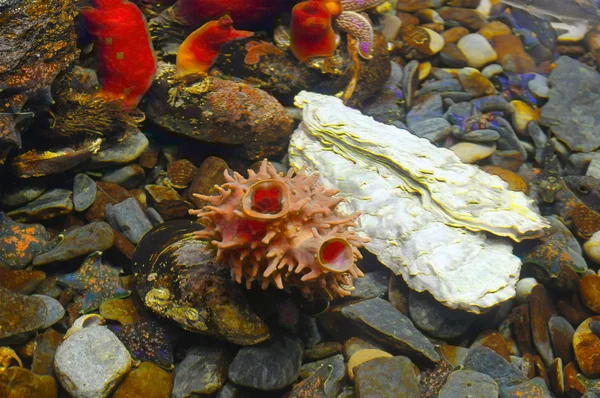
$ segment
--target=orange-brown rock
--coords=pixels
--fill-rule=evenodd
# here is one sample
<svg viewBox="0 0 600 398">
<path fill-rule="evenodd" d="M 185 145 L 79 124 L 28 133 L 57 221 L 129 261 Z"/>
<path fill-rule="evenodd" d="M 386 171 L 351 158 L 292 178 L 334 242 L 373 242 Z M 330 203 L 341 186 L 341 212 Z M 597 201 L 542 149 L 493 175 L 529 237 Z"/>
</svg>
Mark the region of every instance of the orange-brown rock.
<svg viewBox="0 0 600 398">
<path fill-rule="evenodd" d="M 447 43 L 455 43 L 457 42 L 463 37 L 470 33 L 469 30 L 463 27 L 459 26 L 460 27 L 455 27 L 447 30 L 442 33 L 442 37 L 444 38 L 446 44 Z"/>
<path fill-rule="evenodd" d="M 400 20 L 402 24 L 402 26 L 413 25 L 419 25 L 420 23 L 419 19 L 414 15 L 409 13 L 399 11 L 396 15 Z"/>
<path fill-rule="evenodd" d="M 532 335 L 534 344 L 539 354 L 543 359 L 545 363 L 549 365 L 554 360 L 554 356 L 551 345 L 548 327 L 548 323 L 550 319 L 556 312 L 552 300 L 548 295 L 544 286 L 540 284 L 534 287 L 530 296 L 530 311 Z"/>
<path fill-rule="evenodd" d="M 582 373 L 589 378 L 596 378 L 600 377 L 600 338 L 593 333 L 590 329 L 589 326 L 592 321 L 600 321 L 600 316 L 593 316 L 584 321 L 576 330 L 573 339 L 573 344 L 576 360 Z"/>
<path fill-rule="evenodd" d="M 170 398 L 174 380 L 174 373 L 165 370 L 149 362 L 142 362 L 139 366 L 130 372 L 116 390 L 113 396 L 115 398 L 132 398 L 136 397 L 153 398 Z"/>
<path fill-rule="evenodd" d="M 354 368 L 359 365 L 374 359 L 379 358 L 388 358 L 393 356 L 389 353 L 378 349 L 364 349 L 358 351 L 351 356 L 348 362 L 348 367 L 347 365 L 349 379 L 354 380 Z"/>
<path fill-rule="evenodd" d="M 482 333 L 478 340 L 478 343 L 487 347 L 493 350 L 504 358 L 509 362 L 511 361 L 510 356 L 510 352 L 507 345 L 506 341 L 502 335 L 497 331 L 493 330 L 489 330 Z"/>
<path fill-rule="evenodd" d="M 486 172 L 497 176 L 509 184 L 509 189 L 515 191 L 520 191 L 524 193 L 528 193 L 528 186 L 525 180 L 518 174 L 509 170 L 497 166 L 488 165 L 480 167 Z"/>
<path fill-rule="evenodd" d="M 520 40 L 518 37 L 511 34 L 495 36 L 492 41 L 492 44 L 498 56 L 498 61 L 506 71 L 521 73 L 534 72 L 536 69 L 536 65 L 533 59 L 526 53 Z"/>
<path fill-rule="evenodd" d="M 587 275 L 580 279 L 580 291 L 581 297 L 585 306 L 594 312 L 600 315 L 600 275 Z"/>
<path fill-rule="evenodd" d="M 499 21 L 492 21 L 486 25 L 479 30 L 478 33 L 485 37 L 490 42 L 494 37 L 502 35 L 509 35 L 512 33 L 510 27 L 503 23 Z"/>
<path fill-rule="evenodd" d="M 450 7 L 444 7 L 438 10 L 439 15 L 446 21 L 455 21 L 459 23 L 463 26 L 469 29 L 473 30 L 477 30 L 481 28 L 487 24 L 487 21 L 484 15 L 478 11 L 473 9 Z"/>
<path fill-rule="evenodd" d="M 443 2 L 439 0 L 400 0 L 397 5 L 397 11 L 412 12 L 417 11 L 421 9 L 426 9 L 435 7 L 439 7 Z"/>
<path fill-rule="evenodd" d="M 574 362 L 570 362 L 565 366 L 563 371 L 564 377 L 565 387 L 565 391 L 568 392 L 575 393 L 573 394 L 579 393 L 577 396 L 585 393 L 587 388 L 583 384 L 578 378 L 579 370 Z"/>
<path fill-rule="evenodd" d="M 573 209 L 571 214 L 576 232 L 581 238 L 585 239 L 589 239 L 596 232 L 600 230 L 600 215 L 599 215 L 582 204 L 578 203 Z"/>
</svg>

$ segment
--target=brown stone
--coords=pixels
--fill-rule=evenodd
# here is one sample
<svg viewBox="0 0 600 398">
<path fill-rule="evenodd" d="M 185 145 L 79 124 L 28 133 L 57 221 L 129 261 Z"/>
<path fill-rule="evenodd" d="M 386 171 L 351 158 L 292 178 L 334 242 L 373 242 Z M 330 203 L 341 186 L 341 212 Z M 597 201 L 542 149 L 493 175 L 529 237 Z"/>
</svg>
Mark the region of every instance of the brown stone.
<svg viewBox="0 0 600 398">
<path fill-rule="evenodd" d="M 462 68 L 468 66 L 468 61 L 464 54 L 460 50 L 455 43 L 446 43 L 440 54 L 440 56 L 445 63 L 452 67 L 457 68 Z"/>
<path fill-rule="evenodd" d="M 137 322 L 141 319 L 135 307 L 133 299 L 129 298 L 123 299 L 115 299 L 107 301 L 101 303 L 99 310 L 100 315 L 106 319 L 116 321 L 123 325 L 133 324 Z"/>
<path fill-rule="evenodd" d="M 120 253 L 127 258 L 131 260 L 133 256 L 133 252 L 135 251 L 135 245 L 132 243 L 123 235 L 118 231 L 113 228 L 114 238 L 114 242 L 113 247 Z"/>
<path fill-rule="evenodd" d="M 442 33 L 442 37 L 444 38 L 445 43 L 455 43 L 459 41 L 463 36 L 465 36 L 470 33 L 469 30 L 463 27 L 455 27 L 450 29 L 449 29 Z"/>
<path fill-rule="evenodd" d="M 582 373 L 589 378 L 596 378 L 600 377 L 600 355 L 597 354 L 600 352 L 600 338 L 593 333 L 589 328 L 590 322 L 600 320 L 600 316 L 593 316 L 584 321 L 576 330 L 573 339 L 573 344 L 576 360 Z"/>
<path fill-rule="evenodd" d="M 548 370 L 548 374 L 550 382 L 550 386 L 553 392 L 558 396 L 562 396 L 565 392 L 565 379 L 562 364 L 561 358 L 555 358 Z"/>
<path fill-rule="evenodd" d="M 531 332 L 529 305 L 527 304 L 523 304 L 513 308 L 510 317 L 513 327 L 515 337 L 519 351 L 523 354 L 530 354 L 534 352 L 533 343 Z"/>
<path fill-rule="evenodd" d="M 214 156 L 210 156 L 204 160 L 198 169 L 191 184 L 189 192 L 189 198 L 197 208 L 202 208 L 206 203 L 206 202 L 193 196 L 194 193 L 205 195 L 214 195 L 218 193 L 215 187 L 226 183 L 224 173 L 229 167 L 224 160 Z"/>
<path fill-rule="evenodd" d="M 489 330 L 482 333 L 479 338 L 477 342 L 493 350 L 500 355 L 509 362 L 511 361 L 508 346 L 503 336 L 498 332 L 494 330 Z"/>
<path fill-rule="evenodd" d="M 474 68 L 464 68 L 458 73 L 459 80 L 465 91 L 470 94 L 475 98 L 492 95 L 496 93 L 495 87 L 489 79 L 487 78 L 478 70 Z"/>
<path fill-rule="evenodd" d="M 451 365 L 455 367 L 459 366 L 464 364 L 464 361 L 469 351 L 470 350 L 464 347 L 455 346 L 447 344 L 440 344 L 439 349 L 440 355 Z"/>
<path fill-rule="evenodd" d="M 413 25 L 419 25 L 420 21 L 419 20 L 415 15 L 409 13 L 398 11 L 400 12 L 397 12 L 396 16 L 400 19 L 402 26 Z"/>
<path fill-rule="evenodd" d="M 529 353 L 525 353 L 527 354 L 523 355 L 523 359 L 524 363 L 523 362 L 522 370 L 526 375 L 528 379 L 531 379 L 535 377 L 536 373 L 535 357 L 531 354 Z"/>
<path fill-rule="evenodd" d="M 570 362 L 564 367 L 563 374 L 564 374 L 565 390 L 567 392 L 574 393 L 585 394 L 587 389 L 579 379 L 577 376 L 579 374 L 579 370 L 574 362 Z"/>
<path fill-rule="evenodd" d="M 358 351 L 352 355 L 348 361 L 347 369 L 350 380 L 354 380 L 354 374 L 353 372 L 355 367 L 374 359 L 381 358 L 389 358 L 393 356 L 385 351 L 377 349 L 364 349 Z"/>
<path fill-rule="evenodd" d="M 54 354 L 57 348 L 63 341 L 63 335 L 51 328 L 49 328 L 44 333 L 37 336 L 31 369 L 34 373 L 42 375 L 53 375 Z"/>
<path fill-rule="evenodd" d="M 549 322 L 549 330 L 553 349 L 556 356 L 560 358 L 565 364 L 573 360 L 573 350 L 572 345 L 574 330 L 570 323 L 564 318 L 556 316 L 551 318 Z"/>
<path fill-rule="evenodd" d="M 483 14 L 476 10 L 464 8 L 448 7 L 444 7 L 438 10 L 438 12 L 445 21 L 455 21 L 459 23 L 463 26 L 471 30 L 476 30 L 480 29 L 487 24 L 487 20 Z"/>
<path fill-rule="evenodd" d="M 57 383 L 54 377 L 43 375 L 38 375 L 26 369 L 17 367 L 11 367 L 0 373 L 0 397 L 15 398 L 56 398 L 58 395 Z"/>
<path fill-rule="evenodd" d="M 600 315 L 600 275 L 587 275 L 580 279 L 580 291 L 581 297 L 585 306 L 594 312 Z"/>
<path fill-rule="evenodd" d="M 490 174 L 495 175 L 499 177 L 504 181 L 508 183 L 510 190 L 516 191 L 520 191 L 524 193 L 528 193 L 528 186 L 526 181 L 518 174 L 512 171 L 495 166 L 487 165 L 485 166 L 481 166 L 481 169 Z"/>
<path fill-rule="evenodd" d="M 396 275 L 391 277 L 390 277 L 388 285 L 388 299 L 394 306 L 394 307 L 405 315 L 409 316 L 408 301 L 408 297 L 410 290 L 407 285 L 402 276 Z"/>
<path fill-rule="evenodd" d="M 146 185 L 145 188 L 146 192 L 150 195 L 156 209 L 165 220 L 184 217 L 188 214 L 188 211 L 192 208 L 192 204 L 182 198 L 176 190 L 170 187 L 158 185 Z"/>
<path fill-rule="evenodd" d="M 536 69 L 535 61 L 527 54 L 523 48 L 521 41 L 518 37 L 511 34 L 495 36 L 492 41 L 492 44 L 498 56 L 498 61 L 506 71 L 518 73 L 523 73 L 534 72 Z"/>
<path fill-rule="evenodd" d="M 536 377 L 540 377 L 545 381 L 546 385 L 550 386 L 550 382 L 548 376 L 546 367 L 543 362 L 543 361 L 539 355 L 534 356 L 534 361 L 536 373 Z"/>
<path fill-rule="evenodd" d="M 303 354 L 303 359 L 306 361 L 315 361 L 333 356 L 342 352 L 343 347 L 341 343 L 337 342 L 326 342 L 315 345 L 317 346 L 306 349 Z"/>
<path fill-rule="evenodd" d="M 473 8 L 473 9 L 477 8 L 480 4 L 481 0 L 449 0 L 447 3 L 448 6 L 452 7 Z"/>
<path fill-rule="evenodd" d="M 111 182 L 101 181 L 96 181 L 97 191 L 96 197 L 94 202 L 86 212 L 85 217 L 88 222 L 101 221 L 105 219 L 105 215 L 104 211 L 106 204 L 116 204 L 134 196 L 124 188 L 117 184 Z"/>
<path fill-rule="evenodd" d="M 146 169 L 152 169 L 157 165 L 158 161 L 158 157 L 160 149 L 158 146 L 149 145 L 141 154 L 137 161 L 139 165 Z"/>
<path fill-rule="evenodd" d="M 503 23 L 499 21 L 492 21 L 486 25 L 479 30 L 478 33 L 485 37 L 490 42 L 494 37 L 502 35 L 509 35 L 512 33 L 510 27 Z"/>
<path fill-rule="evenodd" d="M 596 26 L 595 28 L 586 34 L 584 40 L 594 59 L 597 65 L 600 65 L 600 27 Z"/>
<path fill-rule="evenodd" d="M 378 349 L 380 348 L 372 344 L 357 337 L 352 337 L 344 342 L 343 347 L 343 354 L 346 360 L 348 360 L 357 352 L 361 350 L 370 349 Z"/>
<path fill-rule="evenodd" d="M 165 370 L 149 362 L 142 362 L 138 367 L 133 369 L 115 391 L 113 397 L 116 398 L 136 398 L 140 397 L 147 398 L 170 398 L 174 380 L 174 373 Z"/>
<path fill-rule="evenodd" d="M 532 335 L 534 344 L 538 352 L 546 364 L 550 365 L 554 358 L 553 352 L 551 346 L 548 327 L 548 323 L 551 317 L 557 313 L 551 299 L 547 294 L 544 286 L 540 284 L 534 287 L 530 296 L 530 311 Z"/>
<path fill-rule="evenodd" d="M 397 11 L 412 12 L 422 9 L 426 9 L 431 8 L 438 6 L 442 3 L 440 0 L 400 0 L 397 5 Z"/>
<path fill-rule="evenodd" d="M 43 271 L 23 270 L 11 270 L 0 267 L 0 286 L 13 292 L 27 295 L 33 292 L 40 283 L 45 279 L 46 275 Z"/>
<path fill-rule="evenodd" d="M 557 303 L 557 307 L 559 310 L 562 316 L 566 318 L 575 328 L 593 314 L 583 305 L 578 294 L 573 294 L 568 298 L 559 300 Z"/>
</svg>

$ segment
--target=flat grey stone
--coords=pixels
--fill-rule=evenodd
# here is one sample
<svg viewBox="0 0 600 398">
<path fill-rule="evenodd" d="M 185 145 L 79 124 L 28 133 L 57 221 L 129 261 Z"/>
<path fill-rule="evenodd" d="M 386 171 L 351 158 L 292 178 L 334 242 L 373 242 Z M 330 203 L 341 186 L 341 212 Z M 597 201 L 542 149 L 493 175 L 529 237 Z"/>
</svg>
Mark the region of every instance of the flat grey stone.
<svg viewBox="0 0 600 398">
<path fill-rule="evenodd" d="M 183 398 L 193 396 L 196 394 L 205 395 L 213 394 L 223 387 L 227 378 L 227 370 L 231 361 L 231 356 L 224 348 L 216 347 L 194 347 L 187 351 L 186 357 L 176 366 L 172 398 Z"/>
<path fill-rule="evenodd" d="M 480 398 L 497 398 L 499 393 L 499 388 L 496 382 L 489 376 L 485 374 L 468 370 L 459 370 L 450 374 L 444 385 L 439 392 L 438 398 L 455 398 L 459 397 Z"/>
<path fill-rule="evenodd" d="M 437 142 L 442 140 L 450 135 L 451 130 L 450 129 L 451 125 L 448 121 L 443 118 L 433 118 L 418 123 L 414 125 L 408 130 L 413 134 L 419 137 L 428 139 L 433 142 Z"/>
<path fill-rule="evenodd" d="M 136 128 L 133 128 L 128 131 L 123 139 L 113 146 L 100 151 L 92 156 L 89 163 L 86 168 L 91 169 L 95 169 L 130 163 L 139 157 L 148 146 L 149 142 L 146 136 Z"/>
<path fill-rule="evenodd" d="M 39 255 L 34 258 L 33 264 L 37 266 L 57 262 L 70 260 L 79 257 L 98 251 L 103 251 L 109 249 L 114 244 L 114 233 L 111 227 L 105 222 L 94 222 L 71 230 L 65 234 L 62 243 L 50 251 Z"/>
<path fill-rule="evenodd" d="M 284 336 L 277 336 L 266 342 L 251 346 L 241 347 L 230 366 L 228 374 L 230 380 L 235 384 L 263 391 L 274 391 L 290 386 L 298 377 L 302 359 L 303 350 L 302 343 L 295 338 Z"/>
<path fill-rule="evenodd" d="M 409 128 L 422 121 L 434 118 L 441 118 L 444 113 L 442 98 L 440 94 L 433 93 L 431 94 L 427 94 L 416 99 L 413 106 L 406 116 L 406 123 Z"/>
<path fill-rule="evenodd" d="M 374 338 L 375 340 L 393 348 L 408 356 L 420 358 L 426 358 L 434 362 L 440 361 L 440 356 L 435 350 L 433 344 L 419 331 L 415 327 L 411 320 L 399 311 L 389 302 L 380 298 L 374 298 L 349 305 L 342 309 L 342 315 L 350 320 L 368 335 Z"/>
<path fill-rule="evenodd" d="M 377 297 L 381 297 L 386 294 L 388 289 L 389 275 L 389 271 L 375 271 L 365 273 L 364 277 L 356 279 L 354 282 L 354 290 L 349 298 L 352 299 L 360 299 L 362 300 Z"/>
<path fill-rule="evenodd" d="M 90 177 L 84 173 L 80 173 L 75 176 L 74 181 L 73 199 L 74 205 L 74 209 L 79 212 L 83 211 L 92 205 L 95 200 L 97 191 L 96 182 Z"/>
<path fill-rule="evenodd" d="M 458 337 L 467 331 L 476 318 L 476 315 L 458 310 L 453 310 L 436 301 L 430 294 L 424 293 L 419 293 L 411 290 L 409 294 L 409 309 L 410 317 L 418 328 L 437 338 L 446 339 Z"/>
<path fill-rule="evenodd" d="M 54 361 L 54 366 L 57 377 L 62 385 L 72 396 L 80 398 L 101 398 L 108 397 L 110 393 L 131 368 L 131 357 L 126 348 L 116 335 L 105 327 L 96 325 L 84 328 L 69 336 L 56 350 Z"/>
<path fill-rule="evenodd" d="M 131 189 L 136 188 L 145 180 L 145 171 L 140 165 L 136 164 L 131 164 L 126 166 L 113 170 L 107 172 L 102 176 L 101 180 L 115 183 L 127 189 Z"/>
<path fill-rule="evenodd" d="M 411 397 L 420 397 L 419 381 L 415 366 L 409 358 L 401 356 L 387 358 L 377 358 L 354 367 L 356 396 L 358 398 L 388 398 Z"/>
<path fill-rule="evenodd" d="M 521 398 L 525 397 L 546 398 L 553 398 L 554 396 L 548 389 L 544 380 L 540 377 L 536 377 L 526 381 L 517 385 L 511 386 L 505 385 L 501 387 L 501 394 L 502 398 Z"/>
<path fill-rule="evenodd" d="M 72 192 L 64 189 L 54 189 L 44 193 L 33 201 L 24 206 L 9 212 L 8 215 L 16 221 L 25 221 L 44 220 L 67 214 L 73 210 L 73 202 L 71 196 Z"/>
<path fill-rule="evenodd" d="M 111 226 L 123 234 L 127 239 L 136 244 L 140 241 L 143 235 L 153 227 L 151 222 L 144 213 L 138 202 L 135 198 L 129 198 L 115 205 L 107 204 L 105 208 L 105 214 L 108 221 Z"/>
<path fill-rule="evenodd" d="M 521 383 L 527 380 L 526 375 L 517 367 L 513 364 L 509 362 L 493 350 L 483 345 L 478 345 L 470 349 L 464 362 L 464 369 L 478 372 L 486 374 L 494 379 L 498 385 L 513 385 Z"/>
</svg>

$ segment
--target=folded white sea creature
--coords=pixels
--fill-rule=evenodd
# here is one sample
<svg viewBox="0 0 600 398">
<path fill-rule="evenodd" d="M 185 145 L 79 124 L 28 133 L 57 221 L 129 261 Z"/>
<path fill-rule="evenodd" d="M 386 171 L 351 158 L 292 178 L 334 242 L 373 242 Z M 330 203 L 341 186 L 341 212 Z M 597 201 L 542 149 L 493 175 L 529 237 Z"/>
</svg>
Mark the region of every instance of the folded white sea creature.
<svg viewBox="0 0 600 398">
<path fill-rule="evenodd" d="M 452 151 L 438 147 L 401 129 L 380 123 L 343 104 L 338 98 L 303 91 L 295 97 L 295 105 L 302 109 L 303 121 L 292 136 L 289 151 L 291 165 L 298 170 L 303 167 L 320 172 L 321 180 L 326 187 L 339 189 L 346 201 L 337 206 L 345 213 L 360 212 L 357 231 L 372 240 L 365 247 L 377 256 L 379 260 L 397 274 L 402 274 L 409 287 L 417 291 L 427 290 L 439 301 L 450 307 L 478 313 L 513 296 L 521 265 L 520 259 L 512 254 L 512 242 L 506 236 L 516 241 L 541 236 L 550 224 L 537 212 L 532 200 L 522 193 L 508 190 L 508 185 L 499 178 L 462 162 Z"/>
</svg>

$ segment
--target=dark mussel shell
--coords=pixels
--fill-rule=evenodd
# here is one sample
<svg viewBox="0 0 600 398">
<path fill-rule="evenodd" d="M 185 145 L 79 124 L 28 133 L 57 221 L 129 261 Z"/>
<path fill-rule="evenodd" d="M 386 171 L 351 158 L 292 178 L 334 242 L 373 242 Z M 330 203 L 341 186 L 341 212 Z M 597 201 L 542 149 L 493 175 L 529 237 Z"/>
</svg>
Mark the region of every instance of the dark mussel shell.
<svg viewBox="0 0 600 398">
<path fill-rule="evenodd" d="M 236 344 L 247 345 L 256 344 L 269 338 L 269 328 L 252 310 L 240 290 L 240 286 L 231 280 L 229 266 L 213 262 L 214 253 L 206 248 L 207 242 L 194 238 L 194 232 L 204 229 L 202 225 L 194 221 L 178 219 L 168 221 L 147 232 L 138 245 L 133 255 L 133 269 L 138 293 L 147 307 L 163 317 L 171 319 L 187 330 L 220 338 Z"/>
</svg>

